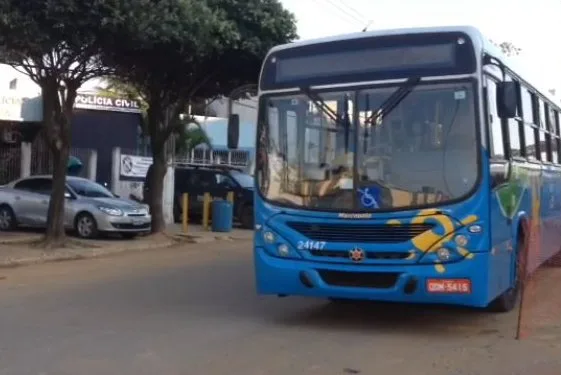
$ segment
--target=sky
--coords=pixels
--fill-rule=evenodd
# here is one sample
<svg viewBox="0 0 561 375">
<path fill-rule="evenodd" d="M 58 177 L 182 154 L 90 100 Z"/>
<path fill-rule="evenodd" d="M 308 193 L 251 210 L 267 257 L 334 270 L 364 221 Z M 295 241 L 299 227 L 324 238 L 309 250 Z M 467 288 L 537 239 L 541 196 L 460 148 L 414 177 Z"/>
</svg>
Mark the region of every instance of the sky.
<svg viewBox="0 0 561 375">
<path fill-rule="evenodd" d="M 406 27 L 429 26 L 472 25 L 477 27 L 490 38 L 498 42 L 510 41 L 523 50 L 517 58 L 517 62 L 525 65 L 525 72 L 532 73 L 531 82 L 540 82 L 540 87 L 557 89 L 558 97 L 561 97 L 561 49 L 550 47 L 557 45 L 557 36 L 561 34 L 561 0 L 387 0 L 280 0 L 287 9 L 294 13 L 297 19 L 298 33 L 301 39 L 307 39 L 360 31 L 368 24 L 369 30 Z M 14 72 L 8 67 L 0 67 L 0 78 L 13 79 Z M 94 89 L 100 82 L 94 79 L 83 86 L 82 90 Z M 6 83 L 0 82 L 4 88 Z"/>
<path fill-rule="evenodd" d="M 285 7 L 296 15 L 299 39 L 307 39 L 361 31 L 367 24 L 369 30 L 407 27 L 468 25 L 476 26 L 487 36 L 496 42 L 509 41 L 523 50 L 516 59 L 517 64 L 522 64 L 527 72 L 533 75 L 529 79 L 548 89 L 557 88 L 558 98 L 561 93 L 561 49 L 554 47 L 558 42 L 557 38 L 561 33 L 561 0 L 398 0 L 280 0 Z"/>
</svg>

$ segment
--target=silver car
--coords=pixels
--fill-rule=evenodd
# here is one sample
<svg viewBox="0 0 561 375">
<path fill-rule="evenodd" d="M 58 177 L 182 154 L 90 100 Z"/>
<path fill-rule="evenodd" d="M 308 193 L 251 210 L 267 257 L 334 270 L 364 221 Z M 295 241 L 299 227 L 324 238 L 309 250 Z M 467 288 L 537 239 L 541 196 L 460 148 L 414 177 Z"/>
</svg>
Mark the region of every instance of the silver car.
<svg viewBox="0 0 561 375">
<path fill-rule="evenodd" d="M 65 224 L 66 228 L 74 231 L 81 238 L 95 238 L 100 233 L 107 232 L 118 233 L 127 238 L 132 238 L 143 232 L 149 232 L 151 228 L 151 219 L 148 206 L 134 201 L 119 198 L 101 185 L 86 179 L 68 176 L 66 181 Z M 14 181 L 7 185 L 0 187 L 0 231 L 12 230 L 19 226 L 46 227 L 47 214 L 52 186 L 52 176 L 33 176 Z"/>
</svg>

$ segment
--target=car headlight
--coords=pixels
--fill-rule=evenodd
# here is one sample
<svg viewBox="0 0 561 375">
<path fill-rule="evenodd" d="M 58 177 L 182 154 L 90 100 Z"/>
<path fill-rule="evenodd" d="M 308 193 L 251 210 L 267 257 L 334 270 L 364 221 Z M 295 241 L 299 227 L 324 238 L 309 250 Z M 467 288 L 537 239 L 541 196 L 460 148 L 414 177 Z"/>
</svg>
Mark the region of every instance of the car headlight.
<svg viewBox="0 0 561 375">
<path fill-rule="evenodd" d="M 121 216 L 123 215 L 123 211 L 119 209 L 115 208 L 100 206 L 97 208 L 102 212 L 108 215 L 113 216 Z"/>
<path fill-rule="evenodd" d="M 140 215 L 148 215 L 148 213 L 149 213 L 147 208 L 146 207 L 142 207 L 136 211 L 134 212 Z"/>
</svg>

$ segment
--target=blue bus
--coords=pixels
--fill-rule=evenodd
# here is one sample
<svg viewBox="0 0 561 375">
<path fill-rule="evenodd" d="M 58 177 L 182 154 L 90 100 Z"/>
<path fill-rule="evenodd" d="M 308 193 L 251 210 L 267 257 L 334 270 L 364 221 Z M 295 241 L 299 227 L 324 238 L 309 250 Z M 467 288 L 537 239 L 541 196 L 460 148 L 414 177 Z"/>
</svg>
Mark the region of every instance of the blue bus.
<svg viewBox="0 0 561 375">
<path fill-rule="evenodd" d="M 442 27 L 368 32 L 283 45 L 271 49 L 264 61 L 259 81 L 259 106 L 256 142 L 254 259 L 257 291 L 264 295 L 321 297 L 332 301 L 365 300 L 462 305 L 502 312 L 513 310 L 520 299 L 520 263 L 528 257 L 531 270 L 560 251 L 561 239 L 561 177 L 559 107 L 547 92 L 541 91 L 474 27 Z"/>
</svg>

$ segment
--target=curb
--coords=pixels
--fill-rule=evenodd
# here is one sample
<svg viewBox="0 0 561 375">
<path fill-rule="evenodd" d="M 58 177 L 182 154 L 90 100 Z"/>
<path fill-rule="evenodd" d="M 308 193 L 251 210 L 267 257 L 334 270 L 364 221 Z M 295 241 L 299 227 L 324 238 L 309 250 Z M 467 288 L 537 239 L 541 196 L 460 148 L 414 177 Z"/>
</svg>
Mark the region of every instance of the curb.
<svg viewBox="0 0 561 375">
<path fill-rule="evenodd" d="M 0 245 L 25 244 L 31 242 L 36 241 L 41 239 L 41 236 L 26 236 L 28 237 L 20 238 L 22 237 L 17 238 L 5 239 L 0 240 Z"/>
<path fill-rule="evenodd" d="M 248 240 L 252 240 L 252 237 L 242 237 L 225 235 L 205 236 L 201 236 L 186 234 L 178 233 L 173 237 L 180 238 L 180 241 L 184 241 L 188 243 L 208 243 L 218 241 L 227 241 L 231 242 L 233 241 Z"/>
<path fill-rule="evenodd" d="M 6 269 L 41 264 L 48 263 L 83 260 L 90 259 L 107 258 L 113 256 L 122 255 L 126 253 L 141 252 L 152 250 L 157 250 L 161 249 L 172 248 L 181 244 L 180 242 L 175 241 L 161 245 L 154 245 L 145 247 L 133 248 L 122 248 L 113 250 L 105 251 L 99 248 L 96 249 L 97 251 L 81 254 L 77 253 L 67 254 L 57 254 L 55 250 L 54 254 L 44 253 L 36 257 L 13 259 L 9 259 L 0 263 L 0 269 Z"/>
<path fill-rule="evenodd" d="M 157 244 L 149 244 L 145 247 L 131 248 L 124 247 L 112 250 L 104 251 L 102 247 L 93 247 L 94 251 L 81 254 L 79 253 L 66 254 L 48 253 L 43 253 L 39 256 L 33 257 L 14 259 L 8 259 L 5 261 L 0 261 L 0 269 L 7 269 L 40 264 L 91 259 L 107 258 L 113 256 L 136 252 L 143 252 L 152 250 L 167 249 L 177 247 L 186 244 L 197 244 L 208 243 L 220 241 L 250 240 L 246 238 L 227 236 L 221 236 L 207 237 L 182 234 L 176 234 L 172 235 L 168 234 L 169 242 Z M 24 238 L 13 239 L 0 241 L 0 245 L 23 244 L 36 239 Z"/>
</svg>

